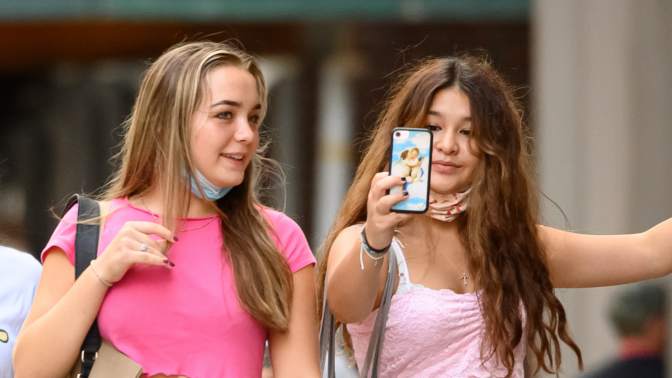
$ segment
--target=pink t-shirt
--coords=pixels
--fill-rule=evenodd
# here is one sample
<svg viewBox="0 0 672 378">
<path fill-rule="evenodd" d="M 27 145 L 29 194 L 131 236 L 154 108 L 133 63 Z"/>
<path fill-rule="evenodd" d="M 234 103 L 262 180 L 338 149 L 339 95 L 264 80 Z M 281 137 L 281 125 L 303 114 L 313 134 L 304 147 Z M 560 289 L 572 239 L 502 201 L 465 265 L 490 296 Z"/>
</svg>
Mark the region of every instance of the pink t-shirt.
<svg viewBox="0 0 672 378">
<path fill-rule="evenodd" d="M 190 378 L 231 377 L 261 377 L 267 329 L 251 317 L 238 303 L 232 267 L 224 252 L 220 220 L 214 217 L 188 218 L 168 254 L 175 266 L 172 270 L 161 266 L 133 266 L 123 278 L 109 289 L 99 310 L 98 320 L 101 336 L 142 366 L 145 374 L 183 375 Z M 301 230 L 295 222 L 282 213 L 267 209 L 262 209 L 277 231 L 281 242 L 272 237 L 280 250 L 284 252 L 292 272 L 315 263 L 315 259 Z M 152 213 L 130 205 L 126 199 L 112 200 L 110 215 L 105 223 L 98 249 L 99 256 L 127 221 L 153 221 Z M 74 266 L 74 246 L 78 206 L 74 206 L 65 216 L 57 227 L 42 254 L 42 261 L 53 247 L 61 248 Z"/>
</svg>

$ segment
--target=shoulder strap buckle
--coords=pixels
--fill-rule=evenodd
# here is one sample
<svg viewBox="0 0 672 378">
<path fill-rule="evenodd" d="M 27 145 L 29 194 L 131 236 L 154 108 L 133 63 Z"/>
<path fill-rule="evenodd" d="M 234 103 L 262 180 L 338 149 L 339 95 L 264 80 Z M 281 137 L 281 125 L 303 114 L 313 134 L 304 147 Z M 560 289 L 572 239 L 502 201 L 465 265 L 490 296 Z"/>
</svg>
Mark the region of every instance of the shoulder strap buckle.
<svg viewBox="0 0 672 378">
<path fill-rule="evenodd" d="M 85 360 L 95 361 L 98 357 L 98 352 L 89 352 L 82 350 L 81 353 L 81 361 L 84 362 L 85 362 Z"/>
</svg>

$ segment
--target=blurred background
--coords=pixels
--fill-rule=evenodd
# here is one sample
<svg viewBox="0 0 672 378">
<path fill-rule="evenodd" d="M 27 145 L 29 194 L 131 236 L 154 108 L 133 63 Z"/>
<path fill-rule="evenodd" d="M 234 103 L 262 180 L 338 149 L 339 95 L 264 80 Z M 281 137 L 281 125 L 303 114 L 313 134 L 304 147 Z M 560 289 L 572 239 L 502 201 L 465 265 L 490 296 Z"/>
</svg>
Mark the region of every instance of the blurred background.
<svg viewBox="0 0 672 378">
<path fill-rule="evenodd" d="M 301 225 L 315 251 L 323 241 L 361 157 L 364 138 L 373 125 L 397 71 L 421 58 L 467 53 L 488 56 L 502 75 L 515 87 L 534 135 L 542 190 L 566 212 L 569 224 L 549 201 L 544 205 L 545 224 L 591 234 L 641 232 L 672 215 L 672 10 L 671 0 L 178 0 L 0 0 L 0 243 L 38 256 L 57 223 L 50 210 L 58 212 L 71 193 L 96 191 L 116 167 L 111 159 L 120 140 L 120 125 L 130 113 L 143 72 L 153 60 L 175 43 L 203 39 L 219 41 L 232 40 L 260 58 L 270 91 L 269 113 L 264 126 L 271 143 L 269 155 L 283 164 L 287 179 L 285 189 L 275 186 L 263 199 L 269 205 L 283 210 Z M 620 288 L 557 291 L 567 310 L 571 329 L 583 353 L 587 369 L 618 353 L 618 341 L 607 320 L 608 301 Z M 573 377 L 578 373 L 574 356 L 565 350 L 562 377 Z M 664 277 L 659 283 L 671 287 L 672 280 Z"/>
</svg>

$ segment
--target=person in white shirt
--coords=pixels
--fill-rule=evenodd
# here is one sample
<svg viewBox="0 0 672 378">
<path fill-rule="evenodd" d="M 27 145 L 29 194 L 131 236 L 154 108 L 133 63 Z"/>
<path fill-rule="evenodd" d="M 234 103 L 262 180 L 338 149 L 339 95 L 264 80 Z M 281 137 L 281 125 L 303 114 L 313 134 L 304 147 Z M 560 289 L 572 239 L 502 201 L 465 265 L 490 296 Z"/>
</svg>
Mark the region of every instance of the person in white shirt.
<svg viewBox="0 0 672 378">
<path fill-rule="evenodd" d="M 42 269 L 41 264 L 30 255 L 10 248 L 0 246 L 0 378 L 14 378 L 14 372 L 12 358 L 13 347 L 17 336 L 33 302 Z"/>
</svg>

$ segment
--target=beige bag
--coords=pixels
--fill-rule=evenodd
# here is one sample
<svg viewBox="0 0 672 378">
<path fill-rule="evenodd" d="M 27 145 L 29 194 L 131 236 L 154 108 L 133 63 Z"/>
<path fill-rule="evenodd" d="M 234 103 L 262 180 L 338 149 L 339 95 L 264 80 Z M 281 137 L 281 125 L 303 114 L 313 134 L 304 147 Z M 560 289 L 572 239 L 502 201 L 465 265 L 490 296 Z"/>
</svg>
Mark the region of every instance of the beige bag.
<svg viewBox="0 0 672 378">
<path fill-rule="evenodd" d="M 136 363 L 119 351 L 110 343 L 103 341 L 99 350 L 94 365 L 88 378 L 138 378 L 142 373 L 142 367 Z M 78 378 L 81 371 L 81 357 L 80 357 L 67 378 Z"/>
<path fill-rule="evenodd" d="M 89 331 L 74 366 L 67 378 L 138 378 L 142 373 L 142 367 L 120 352 L 111 344 L 101 339 L 96 320 Z M 64 211 L 64 215 L 74 204 L 79 203 L 77 230 L 75 244 L 75 270 L 76 278 L 88 267 L 92 259 L 96 257 L 98 243 L 105 221 L 105 217 L 109 209 L 109 203 L 103 205 L 84 196 L 74 195 L 69 201 Z M 87 220 L 99 217 L 103 213 L 99 224 L 81 223 Z M 88 368 L 93 363 L 90 373 L 82 372 L 82 365 L 85 361 Z M 97 346 L 100 342 L 99 350 L 91 349 L 92 345 Z M 88 352 L 83 351 L 86 344 Z"/>
</svg>

